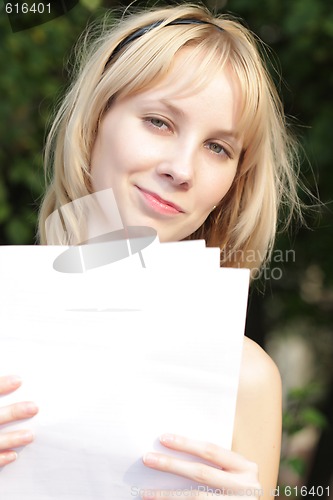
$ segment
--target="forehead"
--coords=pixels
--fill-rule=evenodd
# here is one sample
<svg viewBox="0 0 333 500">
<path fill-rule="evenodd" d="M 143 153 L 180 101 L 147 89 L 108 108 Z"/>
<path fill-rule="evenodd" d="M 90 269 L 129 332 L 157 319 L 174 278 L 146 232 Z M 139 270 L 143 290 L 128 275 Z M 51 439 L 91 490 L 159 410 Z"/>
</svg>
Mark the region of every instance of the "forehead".
<svg viewBox="0 0 333 500">
<path fill-rule="evenodd" d="M 228 116 L 231 128 L 236 129 L 238 116 L 240 112 L 241 96 L 241 91 L 238 79 L 228 63 L 219 68 L 213 68 L 210 73 L 198 70 L 198 61 L 194 61 L 190 49 L 182 49 L 175 57 L 173 62 L 166 75 L 141 92 L 132 97 L 143 105 L 157 102 L 164 105 L 187 111 L 192 114 L 195 110 L 201 112 L 203 117 L 209 114 L 212 120 Z"/>
</svg>

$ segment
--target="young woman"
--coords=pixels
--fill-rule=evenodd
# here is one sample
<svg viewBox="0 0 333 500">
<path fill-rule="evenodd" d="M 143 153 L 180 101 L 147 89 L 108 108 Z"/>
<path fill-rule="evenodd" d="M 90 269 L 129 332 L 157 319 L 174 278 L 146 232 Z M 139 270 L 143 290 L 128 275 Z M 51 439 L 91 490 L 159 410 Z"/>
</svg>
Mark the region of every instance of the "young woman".
<svg viewBox="0 0 333 500">
<path fill-rule="evenodd" d="M 54 173 L 41 208 L 39 232 L 41 243 L 57 242 L 58 227 L 50 227 L 46 239 L 45 220 L 54 211 L 65 204 L 96 191 L 112 187 L 124 225 L 153 226 L 162 242 L 204 238 L 208 246 L 220 246 L 222 266 L 247 267 L 256 272 L 269 258 L 276 232 L 280 205 L 298 208 L 294 167 L 294 145 L 287 132 L 281 102 L 260 56 L 255 37 L 238 22 L 224 16 L 214 17 L 204 8 L 190 5 L 163 8 L 128 16 L 111 29 L 106 28 L 84 53 L 80 68 L 54 121 L 46 147 L 46 167 Z M 214 444 L 195 441 L 195 437 L 167 436 L 162 441 L 166 448 L 176 449 L 196 457 L 196 461 L 181 460 L 162 454 L 150 453 L 143 459 L 146 466 L 189 478 L 217 490 L 232 490 L 234 498 L 248 496 L 270 498 L 277 481 L 281 434 L 281 383 L 278 370 L 266 353 L 253 342 L 245 337 L 235 420 L 232 450 L 225 450 Z M 0 437 L 0 464 L 5 465 L 16 458 L 11 450 L 34 439 L 27 432 L 7 432 L 3 427 Z M 4 424 L 33 415 L 38 411 L 32 404 L 19 403 L 0 410 L 0 423 Z M 66 231 L 66 243 L 72 243 L 82 226 L 74 217 Z M 20 382 L 3 376 L 0 380 L 0 393 L 4 394 L 17 388 Z M 172 492 L 156 492 L 156 498 L 169 498 Z M 209 493 L 200 492 L 192 498 L 205 498 Z M 200 460 L 210 461 L 210 466 Z"/>
</svg>

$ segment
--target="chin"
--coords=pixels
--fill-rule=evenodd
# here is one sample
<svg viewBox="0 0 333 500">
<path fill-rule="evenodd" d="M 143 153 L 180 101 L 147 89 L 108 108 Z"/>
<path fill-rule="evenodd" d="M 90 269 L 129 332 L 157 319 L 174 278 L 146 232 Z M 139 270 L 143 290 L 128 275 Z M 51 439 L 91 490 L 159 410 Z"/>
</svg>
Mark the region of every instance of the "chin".
<svg viewBox="0 0 333 500">
<path fill-rule="evenodd" d="M 158 234 L 159 240 L 161 243 L 164 242 L 175 242 L 185 240 L 191 233 L 186 232 L 184 231 L 177 233 L 169 233 L 162 230 L 163 231 L 158 231 L 158 229 L 156 229 Z"/>
</svg>

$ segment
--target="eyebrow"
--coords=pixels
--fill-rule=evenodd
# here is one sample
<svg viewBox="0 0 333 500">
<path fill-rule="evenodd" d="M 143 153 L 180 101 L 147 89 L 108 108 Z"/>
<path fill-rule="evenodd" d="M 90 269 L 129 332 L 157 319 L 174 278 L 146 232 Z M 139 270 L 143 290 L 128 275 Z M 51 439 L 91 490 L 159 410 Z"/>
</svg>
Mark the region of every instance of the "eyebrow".
<svg viewBox="0 0 333 500">
<path fill-rule="evenodd" d="M 238 133 L 234 130 L 228 130 L 216 128 L 216 129 L 212 131 L 212 136 L 219 137 L 227 137 L 233 141 L 235 148 L 240 150 L 243 148 L 239 144 L 239 140 L 240 138 Z M 187 117 L 186 113 L 180 108 L 171 102 L 166 98 L 161 98 L 157 101 L 170 110 L 173 114 L 179 118 L 186 119 Z"/>
<path fill-rule="evenodd" d="M 186 115 L 183 110 L 178 107 L 170 102 L 169 100 L 165 98 L 161 98 L 160 101 L 163 105 L 167 107 L 173 114 L 181 118 L 186 118 Z"/>
</svg>

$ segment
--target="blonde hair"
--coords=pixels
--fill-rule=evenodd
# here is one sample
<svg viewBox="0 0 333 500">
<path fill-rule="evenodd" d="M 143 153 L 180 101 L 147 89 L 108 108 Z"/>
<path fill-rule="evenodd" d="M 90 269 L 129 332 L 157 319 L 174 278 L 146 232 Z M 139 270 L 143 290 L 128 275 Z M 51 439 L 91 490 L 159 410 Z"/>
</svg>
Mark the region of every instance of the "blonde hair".
<svg viewBox="0 0 333 500">
<path fill-rule="evenodd" d="M 279 208 L 287 206 L 289 215 L 283 211 L 286 226 L 294 209 L 299 210 L 296 176 L 297 157 L 293 141 L 288 132 L 281 102 L 260 54 L 256 37 L 238 21 L 224 15 L 214 17 L 206 8 L 193 5 L 181 5 L 128 15 L 112 28 L 104 26 L 99 37 L 91 40 L 88 49 L 84 43 L 78 71 L 52 125 L 45 148 L 45 166 L 53 175 L 40 210 L 39 230 L 40 242 L 46 244 L 45 221 L 50 214 L 65 204 L 91 193 L 90 172 L 90 158 L 100 121 L 114 99 L 142 92 L 155 85 L 166 76 L 177 52 L 185 46 L 192 47 L 191 63 L 195 76 L 194 84 L 202 85 L 222 68 L 227 61 L 239 81 L 243 100 L 240 128 L 244 135 L 244 144 L 235 179 L 228 193 L 200 227 L 186 239 L 205 239 L 208 246 L 219 246 L 221 250 L 221 265 L 257 269 L 269 258 L 278 226 Z M 158 21 L 162 22 L 122 48 L 111 57 L 120 42 L 136 30 Z M 196 19 L 214 24 L 223 30 L 208 24 L 167 25 L 172 21 L 183 18 Z M 76 214 L 71 222 L 73 234 L 79 230 L 80 216 Z M 59 228 L 54 227 L 51 243 L 65 243 L 57 239 Z M 65 244 L 72 243 L 70 234 Z M 192 65 L 196 57 L 200 64 Z"/>
</svg>

